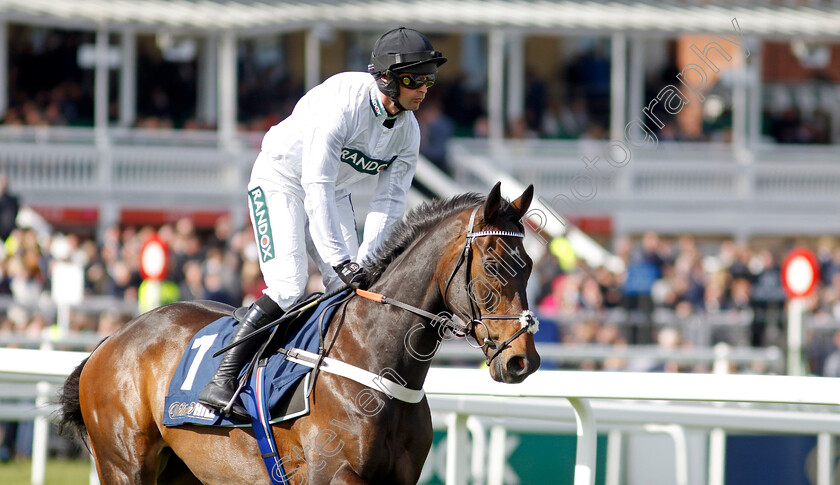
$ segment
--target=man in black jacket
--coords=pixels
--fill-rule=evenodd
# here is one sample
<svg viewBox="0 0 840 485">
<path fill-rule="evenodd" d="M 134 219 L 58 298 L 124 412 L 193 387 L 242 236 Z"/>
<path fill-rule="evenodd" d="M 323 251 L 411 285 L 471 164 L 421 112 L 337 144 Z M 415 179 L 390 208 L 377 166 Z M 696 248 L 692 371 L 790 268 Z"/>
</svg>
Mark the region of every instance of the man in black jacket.
<svg viewBox="0 0 840 485">
<path fill-rule="evenodd" d="M 7 179 L 4 175 L 0 175 L 0 241 L 5 241 L 16 227 L 16 219 L 19 209 L 19 204 L 18 197 L 7 192 L 7 187 L 8 183 Z"/>
</svg>

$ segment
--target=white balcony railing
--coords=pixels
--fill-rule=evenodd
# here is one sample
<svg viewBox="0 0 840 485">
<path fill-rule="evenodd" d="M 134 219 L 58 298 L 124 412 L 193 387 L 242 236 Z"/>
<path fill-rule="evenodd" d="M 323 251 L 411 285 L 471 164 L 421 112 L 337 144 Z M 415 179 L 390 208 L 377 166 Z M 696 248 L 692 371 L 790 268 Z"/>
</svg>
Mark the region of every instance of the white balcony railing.
<svg viewBox="0 0 840 485">
<path fill-rule="evenodd" d="M 657 149 L 632 150 L 629 162 L 617 169 L 606 160 L 609 142 L 582 141 L 512 140 L 500 143 L 486 140 L 458 139 L 450 142 L 450 160 L 456 181 L 469 188 L 486 187 L 493 172 L 502 172 L 526 184 L 533 183 L 542 198 L 564 217 L 595 215 L 611 217 L 615 233 L 644 232 L 734 234 L 738 236 L 822 234 L 836 232 L 836 225 L 829 220 L 840 204 L 840 146 L 763 146 L 750 153 L 751 161 L 745 162 L 728 145 L 699 143 L 661 143 Z"/>
<path fill-rule="evenodd" d="M 616 169 L 605 160 L 608 142 L 586 141 L 510 140 L 501 142 L 473 139 L 450 140 L 450 160 L 457 183 L 464 190 L 487 190 L 489 180 L 506 174 L 524 183 L 535 183 L 537 194 L 548 201 L 565 194 L 571 203 L 554 207 L 564 215 L 598 214 L 612 217 L 616 233 L 642 231 L 736 233 L 743 236 L 758 234 L 818 234 L 834 232 L 833 215 L 840 202 L 840 146 L 763 146 L 751 152 L 751 162 L 744 162 L 729 145 L 700 143 L 662 143 L 654 150 L 633 150 L 629 164 Z M 10 177 L 10 188 L 28 204 L 108 208 L 134 207 L 168 209 L 194 208 L 238 211 L 262 133 L 240 134 L 238 147 L 219 147 L 216 131 L 165 131 L 113 129 L 103 143 L 92 129 L 14 127 L 0 126 L 0 172 Z M 596 166 L 587 167 L 581 157 L 601 157 Z M 571 189 L 578 177 L 577 196 Z"/>
</svg>

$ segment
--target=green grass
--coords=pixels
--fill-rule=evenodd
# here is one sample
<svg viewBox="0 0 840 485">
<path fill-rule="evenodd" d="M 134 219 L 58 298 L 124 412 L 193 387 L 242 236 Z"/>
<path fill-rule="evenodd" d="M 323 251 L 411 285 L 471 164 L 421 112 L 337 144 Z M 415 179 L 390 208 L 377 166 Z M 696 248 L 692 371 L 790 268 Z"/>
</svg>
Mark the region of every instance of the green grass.
<svg viewBox="0 0 840 485">
<path fill-rule="evenodd" d="M 82 459 L 49 459 L 46 466 L 45 485 L 88 485 L 91 461 Z M 31 461 L 19 459 L 6 463 L 0 463 L 0 484 L 7 485 L 31 485 Z"/>
</svg>

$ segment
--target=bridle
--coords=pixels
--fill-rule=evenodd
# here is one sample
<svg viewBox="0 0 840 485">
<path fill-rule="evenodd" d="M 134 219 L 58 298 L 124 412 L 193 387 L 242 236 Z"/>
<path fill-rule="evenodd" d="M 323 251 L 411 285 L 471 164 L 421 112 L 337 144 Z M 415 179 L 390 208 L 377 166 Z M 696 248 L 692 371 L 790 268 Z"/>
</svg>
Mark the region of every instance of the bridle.
<svg viewBox="0 0 840 485">
<path fill-rule="evenodd" d="M 465 338 L 471 335 L 477 340 L 476 329 L 478 325 L 484 326 L 485 337 L 483 342 L 475 345 L 466 340 L 472 347 L 482 349 L 486 346 L 494 352 L 485 360 L 488 365 L 507 347 L 517 338 L 525 332 L 535 334 L 539 329 L 539 322 L 531 310 L 523 310 L 519 315 L 507 314 L 482 314 L 474 296 L 471 285 L 470 271 L 472 260 L 472 245 L 476 238 L 487 236 L 517 237 L 524 238 L 525 234 L 521 232 L 503 231 L 487 231 L 473 232 L 475 218 L 480 206 L 472 210 L 465 238 L 465 243 L 458 260 L 447 281 L 443 294 L 444 300 L 448 302 L 447 295 L 450 287 L 460 267 L 465 264 L 465 288 L 469 301 L 470 321 L 464 325 L 457 323 L 451 318 L 444 318 L 400 301 L 383 295 L 363 290 L 356 290 L 357 295 L 385 304 L 397 306 L 418 315 L 440 323 L 451 330 L 454 335 Z M 519 320 L 521 327 L 501 344 L 490 338 L 489 330 L 483 320 Z"/>
<path fill-rule="evenodd" d="M 465 244 L 444 289 L 444 300 L 448 301 L 447 297 L 449 289 L 460 267 L 464 264 L 465 272 L 465 288 L 469 302 L 470 320 L 462 330 L 452 330 L 455 335 L 466 337 L 471 334 L 477 339 L 475 331 L 477 325 L 483 326 L 485 331 L 484 341 L 475 348 L 482 348 L 486 346 L 494 351 L 487 359 L 487 365 L 517 338 L 525 332 L 533 334 L 539 330 L 539 322 L 531 310 L 523 310 L 520 315 L 500 314 L 492 314 L 482 315 L 474 294 L 471 282 L 472 244 L 477 238 L 487 236 L 499 236 L 524 238 L 525 234 L 521 232 L 503 231 L 487 231 L 473 232 L 476 214 L 480 207 L 476 207 L 471 213 L 465 237 Z M 489 330 L 483 320 L 508 320 L 515 319 L 520 321 L 520 328 L 500 345 L 489 337 Z"/>
</svg>

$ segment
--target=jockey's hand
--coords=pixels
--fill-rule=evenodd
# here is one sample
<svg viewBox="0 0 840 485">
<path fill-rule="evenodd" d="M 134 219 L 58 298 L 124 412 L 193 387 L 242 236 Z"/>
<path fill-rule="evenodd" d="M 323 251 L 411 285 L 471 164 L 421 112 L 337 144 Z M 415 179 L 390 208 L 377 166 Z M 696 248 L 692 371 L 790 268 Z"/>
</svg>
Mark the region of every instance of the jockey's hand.
<svg viewBox="0 0 840 485">
<path fill-rule="evenodd" d="M 364 284 L 365 276 L 364 271 L 359 264 L 348 260 L 334 267 L 334 269 L 341 280 L 347 285 L 355 289 L 361 288 Z"/>
</svg>

